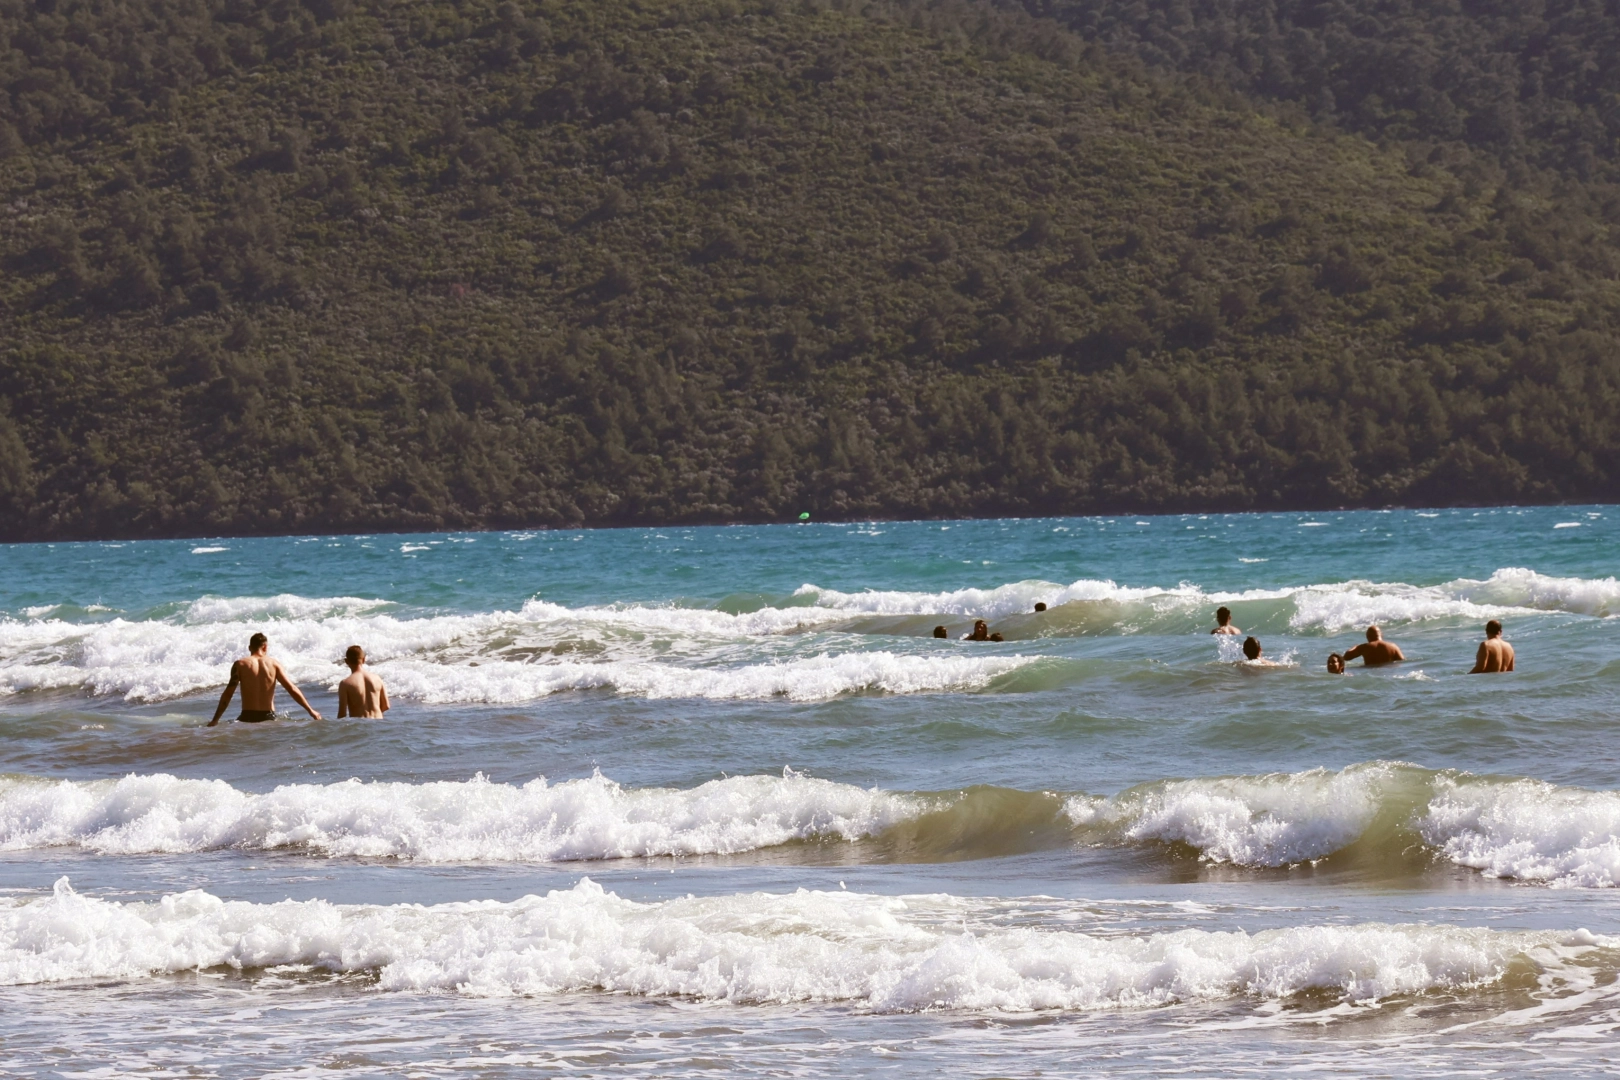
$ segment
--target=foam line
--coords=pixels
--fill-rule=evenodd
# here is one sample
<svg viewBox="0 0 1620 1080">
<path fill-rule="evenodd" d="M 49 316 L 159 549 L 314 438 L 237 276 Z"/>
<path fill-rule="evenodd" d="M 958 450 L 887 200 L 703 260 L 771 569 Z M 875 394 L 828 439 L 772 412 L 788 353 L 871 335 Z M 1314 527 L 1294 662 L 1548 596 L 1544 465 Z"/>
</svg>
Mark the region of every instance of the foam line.
<svg viewBox="0 0 1620 1080">
<path fill-rule="evenodd" d="M 1356 1002 L 1434 991 L 1464 992 L 1498 983 L 1515 960 L 1533 965 L 1555 991 L 1560 966 L 1616 944 L 1586 933 L 1518 933 L 1429 925 L 1310 926 L 1254 933 L 1187 930 L 1114 937 L 1047 929 L 963 928 L 938 916 L 965 906 L 947 897 L 896 898 L 845 892 L 755 893 L 643 903 L 623 899 L 586 879 L 571 888 L 505 903 L 486 901 L 437 905 L 334 905 L 321 900 L 264 905 L 223 900 L 200 890 L 167 896 L 157 903 L 123 903 L 79 896 L 63 877 L 50 897 L 0 906 L 0 985 L 127 977 L 215 968 L 297 968 L 372 974 L 385 991 L 447 991 L 492 996 L 601 992 L 762 1005 L 812 1001 L 839 1002 L 874 1011 L 967 1010 L 976 1011 L 1097 1010 L 1240 998 L 1280 1000 L 1309 990 Z"/>
</svg>

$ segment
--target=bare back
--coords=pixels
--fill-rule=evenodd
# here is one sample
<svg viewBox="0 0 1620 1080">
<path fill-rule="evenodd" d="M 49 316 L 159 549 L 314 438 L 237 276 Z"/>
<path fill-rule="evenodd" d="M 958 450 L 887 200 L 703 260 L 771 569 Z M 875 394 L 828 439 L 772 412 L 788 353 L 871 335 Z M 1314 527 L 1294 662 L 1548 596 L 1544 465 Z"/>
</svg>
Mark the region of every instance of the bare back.
<svg viewBox="0 0 1620 1080">
<path fill-rule="evenodd" d="M 232 678 L 239 683 L 243 710 L 273 712 L 276 683 L 283 673 L 279 662 L 266 655 L 250 655 L 235 662 L 232 671 Z"/>
<path fill-rule="evenodd" d="M 1514 670 L 1515 653 L 1513 647 L 1499 637 L 1491 637 L 1480 643 L 1476 656 L 1476 664 L 1470 673 L 1487 673 L 1510 672 Z"/>
<path fill-rule="evenodd" d="M 1358 645 L 1343 654 L 1343 659 L 1347 662 L 1357 657 L 1361 657 L 1366 667 L 1381 666 L 1405 660 L 1404 655 L 1398 646 L 1389 641 L 1377 640 Z"/>
<path fill-rule="evenodd" d="M 372 718 L 382 718 L 389 707 L 386 689 L 381 679 L 362 666 L 339 683 L 339 717 Z"/>
</svg>

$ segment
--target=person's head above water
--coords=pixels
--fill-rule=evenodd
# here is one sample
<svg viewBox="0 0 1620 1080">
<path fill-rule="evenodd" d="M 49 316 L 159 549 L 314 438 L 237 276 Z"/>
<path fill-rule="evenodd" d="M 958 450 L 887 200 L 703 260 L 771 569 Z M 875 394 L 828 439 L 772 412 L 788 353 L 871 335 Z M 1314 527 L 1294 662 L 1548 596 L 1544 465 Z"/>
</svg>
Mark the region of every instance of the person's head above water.
<svg viewBox="0 0 1620 1080">
<path fill-rule="evenodd" d="M 365 662 L 366 658 L 363 648 L 357 645 L 352 645 L 347 648 L 344 657 L 344 661 L 351 670 L 357 670 Z"/>
<path fill-rule="evenodd" d="M 1336 674 L 1344 674 L 1345 670 L 1345 664 L 1342 655 L 1338 653 L 1333 653 L 1328 657 L 1327 664 L 1327 669 L 1329 673 Z"/>
<path fill-rule="evenodd" d="M 1503 630 L 1501 622 L 1494 619 L 1489 621 L 1485 625 L 1485 632 L 1488 638 L 1494 638 L 1500 636 Z"/>
<path fill-rule="evenodd" d="M 1257 638 L 1250 636 L 1245 639 L 1242 648 L 1244 654 L 1247 659 L 1252 661 L 1259 659 L 1262 653 L 1262 647 Z"/>
<path fill-rule="evenodd" d="M 1381 632 L 1376 625 L 1370 625 L 1366 630 L 1366 640 L 1369 642 L 1375 642 L 1381 640 Z"/>
<path fill-rule="evenodd" d="M 943 639 L 948 637 L 948 632 L 946 627 L 942 625 L 934 627 L 932 634 L 933 638 Z"/>
<path fill-rule="evenodd" d="M 1047 605 L 1043 602 L 1037 602 L 1034 606 L 1034 612 L 1039 613 L 1047 611 Z"/>
<path fill-rule="evenodd" d="M 262 633 L 255 633 L 250 637 L 249 646 L 249 655 L 258 653 L 268 645 L 268 638 Z"/>
<path fill-rule="evenodd" d="M 1215 617 L 1219 626 L 1227 626 L 1231 621 L 1231 613 L 1228 607 L 1222 606 L 1217 609 Z"/>
</svg>

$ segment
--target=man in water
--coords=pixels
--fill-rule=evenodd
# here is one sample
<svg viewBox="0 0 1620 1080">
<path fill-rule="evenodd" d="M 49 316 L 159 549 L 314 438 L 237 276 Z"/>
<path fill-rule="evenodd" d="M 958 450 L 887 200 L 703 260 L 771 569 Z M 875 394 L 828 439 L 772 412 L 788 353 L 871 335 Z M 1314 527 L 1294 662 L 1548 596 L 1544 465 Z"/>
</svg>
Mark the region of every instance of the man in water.
<svg viewBox="0 0 1620 1080">
<path fill-rule="evenodd" d="M 217 726 L 238 686 L 241 686 L 242 710 L 236 721 L 247 723 L 265 722 L 276 719 L 274 699 L 276 683 L 282 685 L 298 704 L 316 720 L 324 719 L 309 703 L 297 687 L 292 683 L 279 663 L 267 655 L 268 639 L 263 633 L 255 633 L 250 638 L 249 655 L 232 663 L 228 684 L 220 698 L 214 716 L 207 726 Z"/>
<path fill-rule="evenodd" d="M 1241 633 L 1240 629 L 1231 624 L 1231 613 L 1229 608 L 1222 606 L 1216 611 L 1217 627 L 1212 630 L 1210 634 L 1219 635 L 1237 635 Z"/>
<path fill-rule="evenodd" d="M 1047 609 L 1047 605 L 1043 602 L 1037 602 L 1034 606 L 1034 613 L 1044 613 Z"/>
<path fill-rule="evenodd" d="M 937 625 L 933 631 L 933 637 L 937 639 L 944 639 L 948 637 L 948 632 L 946 627 L 942 625 Z"/>
<path fill-rule="evenodd" d="M 352 674 L 339 683 L 339 718 L 381 718 L 390 707 L 385 687 L 381 679 L 365 668 L 365 653 L 359 645 L 351 645 L 346 651 L 344 659 Z"/>
<path fill-rule="evenodd" d="M 980 641 L 987 641 L 991 640 L 990 632 L 986 620 L 976 620 L 971 633 L 963 636 L 963 640 Z"/>
<path fill-rule="evenodd" d="M 1242 650 L 1247 661 L 1253 665 L 1262 666 L 1282 666 L 1273 661 L 1262 659 L 1262 646 L 1256 637 L 1250 636 L 1243 642 Z"/>
<path fill-rule="evenodd" d="M 1493 673 L 1514 671 L 1515 655 L 1513 647 L 1501 638 L 1503 628 L 1499 621 L 1492 619 L 1485 626 L 1486 640 L 1479 645 L 1474 666 L 1469 673 Z"/>
<path fill-rule="evenodd" d="M 1366 643 L 1353 647 L 1342 654 L 1342 662 L 1346 663 L 1358 657 L 1362 657 L 1365 667 L 1381 666 L 1406 660 L 1404 654 L 1396 644 L 1382 640 L 1380 629 L 1376 625 L 1366 628 Z"/>
</svg>

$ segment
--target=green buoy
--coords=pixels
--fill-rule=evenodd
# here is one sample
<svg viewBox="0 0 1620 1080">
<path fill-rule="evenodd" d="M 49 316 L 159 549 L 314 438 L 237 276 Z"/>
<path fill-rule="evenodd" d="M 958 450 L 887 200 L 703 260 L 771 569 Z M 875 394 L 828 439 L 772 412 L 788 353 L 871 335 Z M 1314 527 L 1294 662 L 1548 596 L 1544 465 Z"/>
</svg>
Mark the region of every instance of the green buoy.
<svg viewBox="0 0 1620 1080">
<path fill-rule="evenodd" d="M 801 512 L 798 517 L 799 522 L 808 522 L 811 515 L 807 512 Z"/>
</svg>

